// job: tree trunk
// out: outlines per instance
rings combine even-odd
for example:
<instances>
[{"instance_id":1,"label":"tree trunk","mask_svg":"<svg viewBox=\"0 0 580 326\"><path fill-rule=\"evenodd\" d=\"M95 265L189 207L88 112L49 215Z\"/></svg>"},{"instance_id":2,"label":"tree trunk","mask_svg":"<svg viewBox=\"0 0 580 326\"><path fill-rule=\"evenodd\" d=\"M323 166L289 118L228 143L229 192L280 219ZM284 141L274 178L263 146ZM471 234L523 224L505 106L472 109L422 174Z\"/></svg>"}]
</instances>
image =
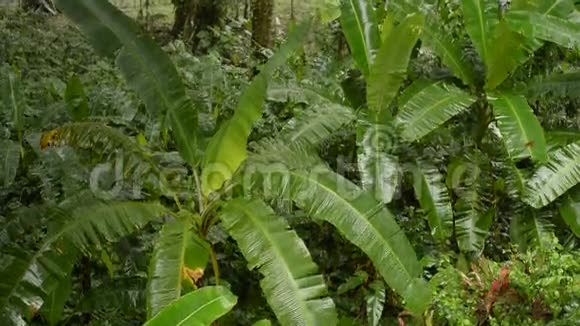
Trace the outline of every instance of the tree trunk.
<instances>
[{"instance_id":1,"label":"tree trunk","mask_svg":"<svg viewBox=\"0 0 580 326\"><path fill-rule=\"evenodd\" d=\"M273 12L274 2L273 0L253 0L252 15L252 19L253 37L256 42L261 46L270 48L273 45L272 32Z\"/></svg>"}]
</instances>

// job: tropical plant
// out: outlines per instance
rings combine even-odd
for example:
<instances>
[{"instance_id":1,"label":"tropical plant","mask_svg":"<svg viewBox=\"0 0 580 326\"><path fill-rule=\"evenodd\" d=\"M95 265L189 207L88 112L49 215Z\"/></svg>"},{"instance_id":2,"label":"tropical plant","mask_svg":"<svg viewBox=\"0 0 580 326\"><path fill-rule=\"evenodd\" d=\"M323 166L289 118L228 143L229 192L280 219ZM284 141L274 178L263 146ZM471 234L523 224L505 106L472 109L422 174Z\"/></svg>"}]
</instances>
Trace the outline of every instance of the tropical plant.
<instances>
[{"instance_id":1,"label":"tropical plant","mask_svg":"<svg viewBox=\"0 0 580 326\"><path fill-rule=\"evenodd\" d=\"M414 250L390 213L368 193L324 165L312 151L333 131L354 119L353 113L345 107L322 105L289 121L278 139L260 141L251 152L247 147L253 124L259 119L271 76L301 44L301 40L310 28L311 18L299 24L274 56L266 63L244 92L231 119L222 123L209 139L198 129L198 113L186 93L182 81L168 56L133 22L108 2L58 0L57 5L85 34L100 55L114 59L127 83L141 98L151 118L160 121L164 133L169 134L192 178L185 186L172 184L164 163L168 154L149 149L144 135L138 135L136 143L118 130L88 119L84 90L77 79L70 79L65 98L71 117L78 122L66 124L43 135L40 142L41 148L57 148L62 145L94 153L98 158L110 161L116 156L114 170L120 169L121 181L130 181L131 194L115 187L105 200L97 200L91 195L81 193L62 203L45 207L51 226L35 251L29 254L22 248L9 253L2 281L2 317L5 324L18 324L32 317L49 301L63 307L68 291L58 291L59 285L69 283L74 262L79 255L86 255L152 221L162 222L151 260L145 298L149 324L181 323L209 325L235 305L235 297L225 288L198 287L210 257L216 286L222 283L215 251L207 236L219 221L237 242L251 269L257 268L264 277L261 284L264 295L277 318L284 325L337 324L337 315L325 283L303 242L267 204L273 197L291 200L314 218L329 222L370 257L386 282L402 296L408 309L418 314L426 309L430 295ZM19 110L15 102L10 100L14 113ZM12 171L15 163L11 161L5 171ZM320 174L310 173L311 168Z\"/></svg>"}]
</instances>

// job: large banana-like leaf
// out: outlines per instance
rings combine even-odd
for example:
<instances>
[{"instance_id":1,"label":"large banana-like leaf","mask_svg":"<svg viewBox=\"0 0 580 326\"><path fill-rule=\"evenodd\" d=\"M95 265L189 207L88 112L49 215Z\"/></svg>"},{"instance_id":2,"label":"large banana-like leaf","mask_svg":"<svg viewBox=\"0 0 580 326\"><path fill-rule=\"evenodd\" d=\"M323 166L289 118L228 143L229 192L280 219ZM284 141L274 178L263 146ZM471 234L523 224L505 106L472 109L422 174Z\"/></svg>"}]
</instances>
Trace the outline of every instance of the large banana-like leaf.
<instances>
[{"instance_id":1,"label":"large banana-like leaf","mask_svg":"<svg viewBox=\"0 0 580 326\"><path fill-rule=\"evenodd\" d=\"M323 276L318 273L318 269L311 257L305 245L295 232L290 230L286 221L282 218L274 215L274 211L264 203L258 200L234 199L226 204L221 215L221 220L228 231L237 242L248 263L250 269L258 269L264 277L260 283L268 303L282 325L337 325L337 317L333 301L329 298Z\"/></svg>"},{"instance_id":2,"label":"large banana-like leaf","mask_svg":"<svg viewBox=\"0 0 580 326\"><path fill-rule=\"evenodd\" d=\"M580 237L580 190L578 189L574 192L572 189L571 193L566 195L562 204L559 209L561 217L564 221L570 228L576 236Z\"/></svg>"},{"instance_id":3,"label":"large banana-like leaf","mask_svg":"<svg viewBox=\"0 0 580 326\"><path fill-rule=\"evenodd\" d=\"M383 312L385 304L386 296L386 290L382 281L374 281L370 286L370 292L365 298L366 303L368 326L377 326L381 319Z\"/></svg>"},{"instance_id":4,"label":"large banana-like leaf","mask_svg":"<svg viewBox=\"0 0 580 326\"><path fill-rule=\"evenodd\" d=\"M580 46L580 24L568 20L564 18L560 18L552 15L543 15L540 13L528 11L517 11L513 10L508 12L507 17L507 21L514 30L530 38L534 38L555 43L565 47L572 48Z\"/></svg>"},{"instance_id":5,"label":"large banana-like leaf","mask_svg":"<svg viewBox=\"0 0 580 326\"><path fill-rule=\"evenodd\" d=\"M484 248L484 243L496 213L495 206L485 209L479 194L479 190L474 188L467 191L458 201L455 208L456 214L455 231L459 248L462 252L476 256L480 255Z\"/></svg>"},{"instance_id":6,"label":"large banana-like leaf","mask_svg":"<svg viewBox=\"0 0 580 326\"><path fill-rule=\"evenodd\" d=\"M370 109L378 112L387 111L390 104L397 94L401 85L407 74L407 69L411 53L419 37L424 21L424 17L418 13L404 18L398 25L391 29L376 56L374 63L370 65L370 73L367 83L367 101Z\"/></svg>"},{"instance_id":7,"label":"large banana-like leaf","mask_svg":"<svg viewBox=\"0 0 580 326\"><path fill-rule=\"evenodd\" d=\"M154 118L163 118L169 122L179 150L185 161L192 165L196 165L200 158L200 150L197 143L199 138L197 131L197 114L175 67L166 53L149 37L142 32L137 24L112 5L108 1L78 0L56 0L57 5L86 35L96 49L103 54L112 57L116 55L117 63L129 86L137 92Z\"/></svg>"},{"instance_id":8,"label":"large banana-like leaf","mask_svg":"<svg viewBox=\"0 0 580 326\"><path fill-rule=\"evenodd\" d=\"M295 28L288 37L287 41L268 62L243 93L233 117L223 125L212 138L209 144L203 160L202 190L206 195L221 188L224 183L231 178L233 174L247 157L247 142L254 123L262 116L262 108L266 95L268 82L274 70L284 64L292 53L300 47L311 25L311 18L307 20Z\"/></svg>"},{"instance_id":9,"label":"large banana-like leaf","mask_svg":"<svg viewBox=\"0 0 580 326\"><path fill-rule=\"evenodd\" d=\"M493 22L493 19L489 19L493 16L493 10L492 8L495 4L496 13L498 4L497 1L491 0L462 0L463 17L466 30L470 37L473 44L480 56L483 62L487 62L489 50L490 50L491 30Z\"/></svg>"},{"instance_id":10,"label":"large banana-like leaf","mask_svg":"<svg viewBox=\"0 0 580 326\"><path fill-rule=\"evenodd\" d=\"M525 251L532 246L540 246L547 240L551 239L553 235L553 226L541 213L531 209L527 209L520 214L513 216L510 227L510 235L514 243L518 245L520 251Z\"/></svg>"},{"instance_id":11,"label":"large banana-like leaf","mask_svg":"<svg viewBox=\"0 0 580 326\"><path fill-rule=\"evenodd\" d=\"M0 140L0 188L6 187L10 186L13 182L16 176L20 160L20 153L21 147L17 142L9 140Z\"/></svg>"},{"instance_id":12,"label":"large banana-like leaf","mask_svg":"<svg viewBox=\"0 0 580 326\"><path fill-rule=\"evenodd\" d=\"M170 325L191 326L210 326L216 320L231 310L237 302L237 298L227 288L220 286L207 286L186 295L175 301L160 312L155 317L144 324L146 326L166 326Z\"/></svg>"},{"instance_id":13,"label":"large banana-like leaf","mask_svg":"<svg viewBox=\"0 0 580 326\"><path fill-rule=\"evenodd\" d=\"M422 89L405 103L395 118L395 124L402 128L402 137L409 141L416 141L423 137L456 115L466 110L475 100L473 97L454 86L436 83Z\"/></svg>"},{"instance_id":14,"label":"large banana-like leaf","mask_svg":"<svg viewBox=\"0 0 580 326\"><path fill-rule=\"evenodd\" d=\"M430 302L430 292L422 277L422 270L412 246L389 211L370 194L363 191L350 181L322 166L316 166L308 154L292 152L286 155L279 151L276 156L286 166L260 160L260 155L253 156L247 167L247 175L252 175L255 180L251 185L256 191L261 191L271 196L289 197L311 217L331 223L350 241L364 251L374 263L375 267L387 283L391 287L405 299L407 308L421 314ZM303 166L308 163L309 170L297 169L292 166Z\"/></svg>"},{"instance_id":15,"label":"large banana-like leaf","mask_svg":"<svg viewBox=\"0 0 580 326\"><path fill-rule=\"evenodd\" d=\"M524 201L533 207L540 208L547 205L568 191L580 182L580 142L575 142L564 147L550 154L547 163L539 168L528 182L525 190Z\"/></svg>"},{"instance_id":16,"label":"large banana-like leaf","mask_svg":"<svg viewBox=\"0 0 580 326\"><path fill-rule=\"evenodd\" d=\"M356 118L352 109L338 104L327 104L314 107L303 112L299 115L291 119L283 128L279 137L295 146L317 146L342 126L352 121Z\"/></svg>"},{"instance_id":17,"label":"large banana-like leaf","mask_svg":"<svg viewBox=\"0 0 580 326\"><path fill-rule=\"evenodd\" d=\"M443 31L441 21L434 15L427 15L424 24L421 35L421 39L425 45L431 48L441 59L442 63L449 67L456 77L461 79L465 85L472 85L474 81L474 74L472 66L468 59L464 54L464 44L458 44L458 40L444 31ZM399 22L407 16L417 12L418 8L417 4L411 3L402 0L400 1L388 1L389 8Z\"/></svg>"},{"instance_id":18,"label":"large banana-like leaf","mask_svg":"<svg viewBox=\"0 0 580 326\"><path fill-rule=\"evenodd\" d=\"M20 74L17 70L7 66L3 66L0 70L0 108L10 113L11 122L18 133L20 138L24 125L24 113L26 106L25 99L27 98L23 95L20 78Z\"/></svg>"},{"instance_id":19,"label":"large banana-like leaf","mask_svg":"<svg viewBox=\"0 0 580 326\"><path fill-rule=\"evenodd\" d=\"M577 91L580 89L580 72L575 71L561 74L553 74L546 77L533 78L527 85L525 92L528 97L540 97L544 95L549 94L553 96L569 97L580 98L580 92Z\"/></svg>"},{"instance_id":20,"label":"large banana-like leaf","mask_svg":"<svg viewBox=\"0 0 580 326\"><path fill-rule=\"evenodd\" d=\"M394 146L396 139L394 127L381 123L373 121L378 119L369 118L361 118L357 130L357 164L361 179L362 187L374 196L377 201L385 203L390 203L397 190L401 177L401 169L399 165L398 160L395 156L391 155L395 150Z\"/></svg>"},{"instance_id":21,"label":"large banana-like leaf","mask_svg":"<svg viewBox=\"0 0 580 326\"><path fill-rule=\"evenodd\" d=\"M499 97L490 98L494 114L505 145L512 159L517 160L524 158L530 157L536 161L543 162L547 159L547 147L543 129L533 111L524 97L510 94L500 94Z\"/></svg>"},{"instance_id":22,"label":"large banana-like leaf","mask_svg":"<svg viewBox=\"0 0 580 326\"><path fill-rule=\"evenodd\" d=\"M453 227L453 211L450 196L445 184L443 176L436 167L420 163L414 173L414 186L415 194L425 214L430 225L432 234L437 240L444 241L451 235Z\"/></svg>"},{"instance_id":23,"label":"large banana-like leaf","mask_svg":"<svg viewBox=\"0 0 580 326\"><path fill-rule=\"evenodd\" d=\"M135 230L153 219L158 217L166 211L163 206L153 203L123 202L111 202L106 204L96 204L80 207L69 213L59 209L50 210L53 222L48 228L49 233L33 254L29 254L21 250L13 253L9 258L0 278L0 310L5 318L14 321L28 318L41 308L48 294L52 292L60 280L68 277L79 249L87 252L90 245L100 245L104 240L112 241Z\"/></svg>"},{"instance_id":24,"label":"large banana-like leaf","mask_svg":"<svg viewBox=\"0 0 580 326\"><path fill-rule=\"evenodd\" d=\"M209 258L209 246L194 233L190 224L184 221L176 221L165 224L160 232L158 241L155 246L153 257L150 263L149 280L147 287L147 308L148 318L152 318L166 306L180 297L182 293L182 283L189 282L194 285L203 274Z\"/></svg>"},{"instance_id":25,"label":"large banana-like leaf","mask_svg":"<svg viewBox=\"0 0 580 326\"><path fill-rule=\"evenodd\" d=\"M574 6L574 1L570 0L516 0L512 1L510 9L515 10L524 10L537 12L543 15L550 15L559 17L564 18L568 17L570 14L576 10Z\"/></svg>"},{"instance_id":26,"label":"large banana-like leaf","mask_svg":"<svg viewBox=\"0 0 580 326\"><path fill-rule=\"evenodd\" d=\"M341 15L340 20L343 32L349 45L355 62L365 77L369 76L371 66L374 61L374 58L381 45L381 40L374 8L370 0L342 0Z\"/></svg>"},{"instance_id":27,"label":"large banana-like leaf","mask_svg":"<svg viewBox=\"0 0 580 326\"><path fill-rule=\"evenodd\" d=\"M59 325L61 321L64 310L68 299L72 291L72 277L69 276L59 281L58 285L56 287L48 297L46 302L43 308L43 313L51 326Z\"/></svg>"}]
</instances>

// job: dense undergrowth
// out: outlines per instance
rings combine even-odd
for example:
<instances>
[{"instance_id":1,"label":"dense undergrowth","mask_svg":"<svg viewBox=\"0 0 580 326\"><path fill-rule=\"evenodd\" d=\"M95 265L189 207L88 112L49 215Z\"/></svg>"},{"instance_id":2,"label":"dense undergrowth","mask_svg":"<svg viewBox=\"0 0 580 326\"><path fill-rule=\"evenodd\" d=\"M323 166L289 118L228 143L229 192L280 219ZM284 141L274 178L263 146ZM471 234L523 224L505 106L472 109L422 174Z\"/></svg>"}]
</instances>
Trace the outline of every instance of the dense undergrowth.
<instances>
[{"instance_id":1,"label":"dense undergrowth","mask_svg":"<svg viewBox=\"0 0 580 326\"><path fill-rule=\"evenodd\" d=\"M482 106L473 114L464 111L416 142L404 141L391 130L378 141L387 141L389 156L402 162L385 176L396 179L394 190L370 188L384 201L417 254L423 276L429 283L433 301L422 315L408 309L409 298L385 286L384 274L349 237L336 232L326 217L313 221L308 216L319 209L293 204L288 198L262 193L277 215L282 216L303 240L327 286L341 325L485 325L571 325L580 319L580 266L576 225L562 218L561 211L570 207L578 217L578 185L567 193L565 198L540 209L531 209L519 199L514 170L530 179L538 163L528 157L512 162L498 128L481 129L481 119L490 119L479 80L466 87L430 51L414 47L404 87L426 78L450 83L444 89L451 92L460 87L476 93ZM108 210L78 210L96 203L154 201L161 213L168 208L196 221L204 217L197 196L196 173L178 153L179 146L166 122L156 118L129 87L111 59L99 57L79 31L64 18L0 10L0 92L2 96L0 138L4 150L4 161L15 160L17 165L3 164L0 193L0 251L0 279L9 279L14 256L25 256L23 249L41 251L61 211L72 211L88 218L93 214L106 214ZM330 169L366 190L366 176L361 167L361 129L373 124L370 116L354 115L368 109L364 77L354 66L360 63L337 51L336 44L345 42L332 23L310 39L307 46L273 74L263 108L263 117L255 124L249 137L250 153L260 153L248 158L249 164L272 158L262 150L268 147L268 139L281 138L276 157L292 156L283 147L289 124L304 122L326 107L338 108L324 118L331 122L348 106L346 123L326 128L314 150L294 157L297 170L318 154ZM71 278L57 284L51 294L23 288L32 299L0 295L2 309L17 305L34 324L138 325L149 319L148 275L158 254L159 234L167 231L168 214L161 220L135 220L139 230L118 240L96 234L86 226L78 243L83 255L72 267ZM201 147L235 115L237 103L265 57L273 55L267 50L258 55L246 46L250 37L241 22L231 21L221 29L207 32L208 42L193 55L187 43L162 41L198 113ZM238 296L236 307L218 321L220 325L249 325L258 320L280 317L260 289L261 275L247 271L249 253L228 235L227 231L240 243L230 203L220 203L219 213L226 215L222 224L200 225L211 249L212 265L206 255L201 276L183 276L183 293L220 282ZM529 105L546 131L546 147L557 150L580 140L580 98L574 88L578 82L530 86L529 80L561 73L575 73L580 67L580 53L548 42L512 74L507 84L514 89L526 89L531 95ZM460 235L454 218L446 231L434 227L425 203L416 199L417 167L429 166L421 180L448 188L458 216L479 213L467 235ZM458 16L448 15L446 29L460 40L468 39ZM22 110L19 120L14 118L12 98ZM135 149L128 156L112 139ZM160 169L167 180L157 180L149 169ZM485 69L472 57L475 72ZM4 312L4 318L17 320L12 311ZM143 161L152 162L155 168L143 167ZM457 11L450 0L449 13ZM472 195L478 200L461 200Z\"/></svg>"}]
</instances>

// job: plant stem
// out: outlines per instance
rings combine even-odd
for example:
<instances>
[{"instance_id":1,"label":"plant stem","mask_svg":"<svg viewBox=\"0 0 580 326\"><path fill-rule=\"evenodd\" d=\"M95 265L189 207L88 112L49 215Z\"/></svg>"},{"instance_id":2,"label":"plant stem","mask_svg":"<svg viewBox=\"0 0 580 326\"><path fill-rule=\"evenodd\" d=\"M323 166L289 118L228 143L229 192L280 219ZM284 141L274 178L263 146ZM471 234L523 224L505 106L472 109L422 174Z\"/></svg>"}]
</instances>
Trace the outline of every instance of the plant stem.
<instances>
[{"instance_id":1,"label":"plant stem","mask_svg":"<svg viewBox=\"0 0 580 326\"><path fill-rule=\"evenodd\" d=\"M196 167L193 167L193 175L196 188L195 190L197 194L198 208L199 206L199 213L202 214L204 213L204 203L200 180L198 172Z\"/></svg>"},{"instance_id":2,"label":"plant stem","mask_svg":"<svg viewBox=\"0 0 580 326\"><path fill-rule=\"evenodd\" d=\"M214 272L215 280L215 284L219 286L220 280L219 266L217 260L217 259L213 246L210 246L210 254L212 262L212 267Z\"/></svg>"}]
</instances>

